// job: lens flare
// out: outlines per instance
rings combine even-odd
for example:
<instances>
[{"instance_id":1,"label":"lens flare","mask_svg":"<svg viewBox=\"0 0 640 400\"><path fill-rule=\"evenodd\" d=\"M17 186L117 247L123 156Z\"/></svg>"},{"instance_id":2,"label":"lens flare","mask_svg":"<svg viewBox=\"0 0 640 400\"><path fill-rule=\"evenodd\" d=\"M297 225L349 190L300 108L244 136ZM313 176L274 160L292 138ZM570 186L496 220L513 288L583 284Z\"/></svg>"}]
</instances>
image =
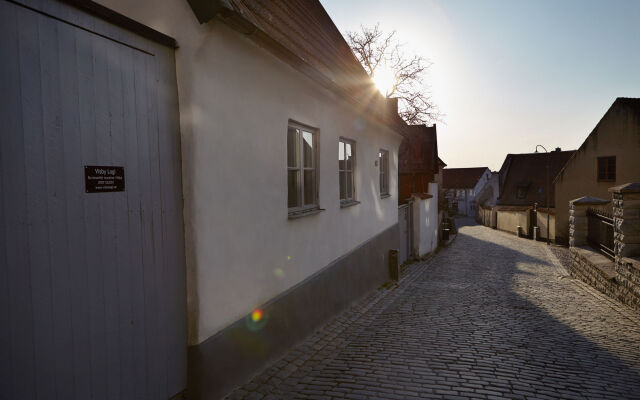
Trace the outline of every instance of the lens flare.
<instances>
[{"instance_id":1,"label":"lens flare","mask_svg":"<svg viewBox=\"0 0 640 400\"><path fill-rule=\"evenodd\" d=\"M263 315L263 311L260 309L255 309L251 314L251 318L253 322L258 322L262 319Z\"/></svg>"},{"instance_id":2,"label":"lens flare","mask_svg":"<svg viewBox=\"0 0 640 400\"><path fill-rule=\"evenodd\" d=\"M291 256L287 256L287 260L291 260L292 257Z\"/></svg>"},{"instance_id":3,"label":"lens flare","mask_svg":"<svg viewBox=\"0 0 640 400\"><path fill-rule=\"evenodd\" d=\"M274 275L279 279L283 279L285 274L283 269L281 268L276 268L274 271Z\"/></svg>"},{"instance_id":4,"label":"lens flare","mask_svg":"<svg viewBox=\"0 0 640 400\"><path fill-rule=\"evenodd\" d=\"M266 325L267 321L267 316L263 310L259 308L256 308L250 313L246 316L245 321L245 325L248 330L255 332L260 330Z\"/></svg>"}]
</instances>

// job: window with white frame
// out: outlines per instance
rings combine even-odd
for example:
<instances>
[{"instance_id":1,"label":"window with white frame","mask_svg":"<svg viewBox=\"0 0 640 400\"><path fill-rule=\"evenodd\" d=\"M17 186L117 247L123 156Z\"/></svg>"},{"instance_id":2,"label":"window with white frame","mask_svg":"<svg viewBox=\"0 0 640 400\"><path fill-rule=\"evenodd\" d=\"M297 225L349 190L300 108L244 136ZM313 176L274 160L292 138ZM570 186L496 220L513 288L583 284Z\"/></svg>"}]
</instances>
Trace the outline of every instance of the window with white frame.
<instances>
[{"instance_id":1,"label":"window with white frame","mask_svg":"<svg viewBox=\"0 0 640 400\"><path fill-rule=\"evenodd\" d=\"M319 208L318 205L318 185L317 160L318 156L317 145L317 130L289 121L287 136L288 204L288 210L290 215L299 215Z\"/></svg>"},{"instance_id":2,"label":"window with white frame","mask_svg":"<svg viewBox=\"0 0 640 400\"><path fill-rule=\"evenodd\" d=\"M389 196L389 151L381 149L379 152L379 188L381 196Z\"/></svg>"},{"instance_id":3,"label":"window with white frame","mask_svg":"<svg viewBox=\"0 0 640 400\"><path fill-rule=\"evenodd\" d=\"M343 203L348 203L355 202L354 176L355 162L355 142L349 139L339 138L339 150L338 154L339 162L339 185L340 201Z\"/></svg>"}]
</instances>

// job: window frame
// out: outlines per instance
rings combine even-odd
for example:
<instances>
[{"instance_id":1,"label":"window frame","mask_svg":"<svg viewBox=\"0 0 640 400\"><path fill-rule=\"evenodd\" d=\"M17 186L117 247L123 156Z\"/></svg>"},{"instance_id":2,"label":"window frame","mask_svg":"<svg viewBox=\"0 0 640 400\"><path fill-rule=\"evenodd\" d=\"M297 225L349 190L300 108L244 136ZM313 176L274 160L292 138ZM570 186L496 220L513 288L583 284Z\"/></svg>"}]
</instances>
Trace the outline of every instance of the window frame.
<instances>
[{"instance_id":1,"label":"window frame","mask_svg":"<svg viewBox=\"0 0 640 400\"><path fill-rule=\"evenodd\" d=\"M526 199L528 192L528 188L530 188L526 185L517 185L516 188L516 198L519 199ZM522 196L521 194L522 192Z\"/></svg>"},{"instance_id":2,"label":"window frame","mask_svg":"<svg viewBox=\"0 0 640 400\"><path fill-rule=\"evenodd\" d=\"M616 176L617 162L615 154L614 156L605 156L597 157L596 170L596 176L598 182L616 182ZM601 177L600 173L601 171L601 163L603 161L605 169L605 177ZM609 160L613 160L613 167L611 172L610 165Z\"/></svg>"},{"instance_id":3,"label":"window frame","mask_svg":"<svg viewBox=\"0 0 640 400\"><path fill-rule=\"evenodd\" d=\"M345 169L340 169L340 161L338 167L339 198L341 207L343 207L358 204L356 192L355 181L355 175L357 155L356 146L356 142L355 140L340 136L338 142L339 142L338 157L339 162L340 146L345 145ZM351 177L352 197L340 198L340 177L343 172L346 176L349 171L351 173ZM346 169L346 145L347 143L351 145L351 165L352 165L351 169ZM347 182L345 177L345 184ZM345 192L346 194L346 187Z\"/></svg>"},{"instance_id":4,"label":"window frame","mask_svg":"<svg viewBox=\"0 0 640 400\"><path fill-rule=\"evenodd\" d=\"M287 162L287 192L289 195L289 171L299 171L299 176L297 188L300 206L292 207L287 206L289 218L296 218L302 216L313 214L322 210L319 205L319 136L320 130L293 120L289 120L287 124ZM288 134L289 128L293 128L299 131L297 135L298 141L296 150L297 166L293 167L289 166L288 156L289 138ZM305 183L304 174L305 170L310 170L314 172L315 179L314 186L314 195L313 204L309 204L305 205L305 199L304 195L305 189ZM304 167L304 146L303 131L312 134L312 167Z\"/></svg>"},{"instance_id":5,"label":"window frame","mask_svg":"<svg viewBox=\"0 0 640 400\"><path fill-rule=\"evenodd\" d=\"M381 148L379 151L378 161L379 167L379 193L381 198L389 197L390 195L389 186L390 188L389 171L389 151ZM384 182L384 187L382 186Z\"/></svg>"}]
</instances>

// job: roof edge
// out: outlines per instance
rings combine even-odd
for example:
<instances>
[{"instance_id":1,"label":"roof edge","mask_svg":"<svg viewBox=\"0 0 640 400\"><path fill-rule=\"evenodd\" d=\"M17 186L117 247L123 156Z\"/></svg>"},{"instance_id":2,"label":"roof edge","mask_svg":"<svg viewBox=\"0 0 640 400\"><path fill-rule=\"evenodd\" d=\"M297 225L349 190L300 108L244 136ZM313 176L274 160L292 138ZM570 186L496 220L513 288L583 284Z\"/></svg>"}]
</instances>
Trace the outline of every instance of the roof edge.
<instances>
[{"instance_id":1,"label":"roof edge","mask_svg":"<svg viewBox=\"0 0 640 400\"><path fill-rule=\"evenodd\" d=\"M404 137L401 132L402 128L397 126L397 122L388 121L375 112L366 112L368 105L355 97L351 91L341 87L331 79L305 60L290 50L233 9L228 0L187 0L198 20L202 24L217 18L236 31L251 38L256 43L263 46L276 57L289 65L326 89L332 91L375 121L391 130L400 137ZM386 103L387 99L373 88L372 93L372 100L376 96L380 96L378 100ZM380 105L386 112L387 105Z\"/></svg>"},{"instance_id":2,"label":"roof edge","mask_svg":"<svg viewBox=\"0 0 640 400\"><path fill-rule=\"evenodd\" d=\"M618 105L625 105L625 100L632 99L634 98L617 97L605 112L598 122L575 152L572 155L558 172L552 181L553 184L556 184L559 178L564 172L567 167L573 160L581 149L583 149L590 140L593 134L597 132L598 128L607 115L610 113L614 106Z\"/></svg>"}]
</instances>

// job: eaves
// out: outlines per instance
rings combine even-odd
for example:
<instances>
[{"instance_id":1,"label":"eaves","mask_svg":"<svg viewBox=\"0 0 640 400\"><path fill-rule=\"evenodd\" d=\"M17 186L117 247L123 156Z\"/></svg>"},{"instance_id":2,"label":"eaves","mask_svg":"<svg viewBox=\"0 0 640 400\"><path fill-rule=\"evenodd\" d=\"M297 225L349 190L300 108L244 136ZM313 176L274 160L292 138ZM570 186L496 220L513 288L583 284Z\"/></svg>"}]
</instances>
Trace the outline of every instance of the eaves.
<instances>
[{"instance_id":1,"label":"eaves","mask_svg":"<svg viewBox=\"0 0 640 400\"><path fill-rule=\"evenodd\" d=\"M356 96L353 90L349 90L334 81L316 68L306 60L283 45L235 10L228 0L187 0L200 23L206 23L214 19L220 20L236 31L246 36L260 46L264 48L275 56L315 82L334 93L371 119L385 126L401 137L402 129L397 126L397 122L392 118L387 119L380 115L381 111L375 107L386 109L385 99L372 87L371 96L367 96L367 101L363 100L363 96Z\"/></svg>"}]
</instances>

